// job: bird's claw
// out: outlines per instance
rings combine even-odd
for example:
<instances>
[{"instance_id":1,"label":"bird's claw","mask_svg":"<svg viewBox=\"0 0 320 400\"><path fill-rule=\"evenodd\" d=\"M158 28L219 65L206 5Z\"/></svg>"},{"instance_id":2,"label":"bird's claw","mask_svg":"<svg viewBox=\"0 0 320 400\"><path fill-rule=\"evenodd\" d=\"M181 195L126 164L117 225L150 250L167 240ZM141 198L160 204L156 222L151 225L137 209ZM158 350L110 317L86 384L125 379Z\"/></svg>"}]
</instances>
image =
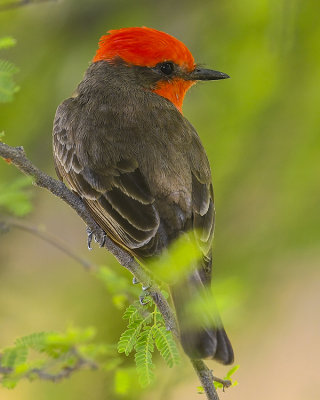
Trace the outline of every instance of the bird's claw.
<instances>
[{"instance_id":1,"label":"bird's claw","mask_svg":"<svg viewBox=\"0 0 320 400\"><path fill-rule=\"evenodd\" d=\"M91 245L93 237L93 234L90 228L88 226L87 228L87 245L89 250L93 250L92 249Z\"/></svg>"},{"instance_id":2,"label":"bird's claw","mask_svg":"<svg viewBox=\"0 0 320 400\"><path fill-rule=\"evenodd\" d=\"M151 283L147 284L146 286L142 285L142 289L144 292L148 290L151 286ZM135 277L133 277L132 282L135 286L135 284L139 284L140 283L138 279Z\"/></svg>"},{"instance_id":3,"label":"bird's claw","mask_svg":"<svg viewBox=\"0 0 320 400\"><path fill-rule=\"evenodd\" d=\"M88 226L86 230L88 236L87 241L88 249L91 250L92 250L91 243L92 245L92 242L93 238L95 242L99 244L100 248L104 247L106 242L106 236L105 232L101 238L99 234L99 237L95 236L92 231Z\"/></svg>"},{"instance_id":4,"label":"bird's claw","mask_svg":"<svg viewBox=\"0 0 320 400\"><path fill-rule=\"evenodd\" d=\"M150 300L145 301L145 298L149 295L146 293L143 294L139 296L139 301L142 306L146 306L150 301Z\"/></svg>"},{"instance_id":5,"label":"bird's claw","mask_svg":"<svg viewBox=\"0 0 320 400\"><path fill-rule=\"evenodd\" d=\"M104 233L101 240L98 240L95 236L95 242L98 243L100 248L104 247L106 243L106 234Z\"/></svg>"}]
</instances>

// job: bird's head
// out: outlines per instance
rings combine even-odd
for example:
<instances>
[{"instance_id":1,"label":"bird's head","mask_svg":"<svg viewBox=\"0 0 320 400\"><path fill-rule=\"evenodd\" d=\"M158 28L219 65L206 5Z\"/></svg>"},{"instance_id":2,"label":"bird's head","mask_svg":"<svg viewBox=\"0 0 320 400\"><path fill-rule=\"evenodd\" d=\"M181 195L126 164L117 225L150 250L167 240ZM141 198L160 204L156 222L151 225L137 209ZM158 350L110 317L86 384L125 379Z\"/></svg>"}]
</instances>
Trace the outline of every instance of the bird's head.
<instances>
[{"instance_id":1,"label":"bird's head","mask_svg":"<svg viewBox=\"0 0 320 400\"><path fill-rule=\"evenodd\" d=\"M99 47L93 60L93 62L104 60L109 62L115 66L125 64L129 68L135 67L136 77L141 85L148 89L169 100L181 111L183 100L186 92L196 81L203 80L215 80L229 78L227 74L217 71L201 68L195 64L192 54L184 44L169 34L146 27L135 27L109 31L107 35L101 37L99 43Z\"/></svg>"}]
</instances>

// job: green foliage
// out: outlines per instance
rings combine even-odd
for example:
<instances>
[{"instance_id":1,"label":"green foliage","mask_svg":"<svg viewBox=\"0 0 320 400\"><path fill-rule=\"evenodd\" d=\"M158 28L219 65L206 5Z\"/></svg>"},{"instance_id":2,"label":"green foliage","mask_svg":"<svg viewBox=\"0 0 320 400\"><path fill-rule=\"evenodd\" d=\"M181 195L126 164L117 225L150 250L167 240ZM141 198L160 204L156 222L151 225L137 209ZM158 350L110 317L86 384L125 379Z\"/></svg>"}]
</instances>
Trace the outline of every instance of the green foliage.
<instances>
[{"instance_id":1,"label":"green foliage","mask_svg":"<svg viewBox=\"0 0 320 400\"><path fill-rule=\"evenodd\" d=\"M0 59L0 102L8 102L13 100L13 96L20 88L14 83L13 76L18 72L18 68L12 63L6 60ZM14 46L16 42L12 37L4 37L0 39L0 50L8 48Z\"/></svg>"},{"instance_id":2,"label":"green foliage","mask_svg":"<svg viewBox=\"0 0 320 400\"><path fill-rule=\"evenodd\" d=\"M137 320L128 325L128 329L124 332L122 334L119 340L118 347L119 354L124 352L127 356L130 354L134 347L136 343L142 327L143 327L143 324L144 320Z\"/></svg>"},{"instance_id":3,"label":"green foliage","mask_svg":"<svg viewBox=\"0 0 320 400\"><path fill-rule=\"evenodd\" d=\"M182 278L188 274L190 270L194 269L197 262L203 256L195 236L194 232L189 232L181 236L173 242L167 251L162 254L160 258L155 258L148 263L148 267L157 278L167 283L172 283Z\"/></svg>"},{"instance_id":4,"label":"green foliage","mask_svg":"<svg viewBox=\"0 0 320 400\"><path fill-rule=\"evenodd\" d=\"M2 209L14 215L19 217L24 216L30 212L32 208L31 200L31 193L27 190L31 185L33 178L22 176L9 183L0 183L0 210Z\"/></svg>"},{"instance_id":5,"label":"green foliage","mask_svg":"<svg viewBox=\"0 0 320 400\"><path fill-rule=\"evenodd\" d=\"M172 367L180 362L179 351L171 333L166 330L163 318L150 298L148 304L144 307L138 302L131 304L124 312L123 319L128 321L128 326L121 336L118 343L118 352L128 355L134 350L136 369L128 368L118 368L123 361L115 355L116 346L96 343L92 342L96 333L93 328L81 329L70 327L64 333L52 332L44 332L34 333L17 339L12 347L5 348L0 353L0 382L3 387L12 389L23 379L33 380L42 379L57 381L66 378L72 373L83 367L93 369L100 367L105 371L111 371L118 367L115 377L115 391L119 394L126 394L137 378L142 388L151 384L154 380L155 365L153 361L153 354L156 347L167 366Z\"/></svg>"},{"instance_id":6,"label":"green foliage","mask_svg":"<svg viewBox=\"0 0 320 400\"><path fill-rule=\"evenodd\" d=\"M67 377L72 373L84 367L92 369L96 369L99 361L104 365L112 362L115 366L115 361L122 362L114 355L115 347L102 344L97 344L92 342L96 331L93 328L81 329L70 327L64 333L50 332L44 332L36 333L17 339L13 347L3 349L0 354L0 383L7 388L14 388L21 379L44 379L53 381L57 381Z\"/></svg>"},{"instance_id":7,"label":"green foliage","mask_svg":"<svg viewBox=\"0 0 320 400\"><path fill-rule=\"evenodd\" d=\"M16 45L16 40L13 38L9 36L5 37L0 38L0 50L5 49L12 47Z\"/></svg>"},{"instance_id":8,"label":"green foliage","mask_svg":"<svg viewBox=\"0 0 320 400\"><path fill-rule=\"evenodd\" d=\"M134 349L135 353L135 361L140 383L142 387L146 387L152 383L154 379L154 372L155 366L152 359L155 346L166 363L170 368L178 364L180 360L178 349L171 332L167 331L165 325L162 315L160 314L152 300L148 299L149 301L147 305L143 307L136 301L128 307L122 318L128 321L128 327L122 334L118 343L118 353L124 353L128 356Z\"/></svg>"},{"instance_id":9,"label":"green foliage","mask_svg":"<svg viewBox=\"0 0 320 400\"><path fill-rule=\"evenodd\" d=\"M41 352L46 350L47 339L51 333L39 332L41 333L35 333L19 338L15 341L15 344L18 348L18 346L22 346Z\"/></svg>"},{"instance_id":10,"label":"green foliage","mask_svg":"<svg viewBox=\"0 0 320 400\"><path fill-rule=\"evenodd\" d=\"M137 393L141 391L141 386L139 383L137 372L136 368L128 367L130 368L118 368L115 373L114 384L114 391L119 395L124 396L133 393L131 392Z\"/></svg>"},{"instance_id":11,"label":"green foliage","mask_svg":"<svg viewBox=\"0 0 320 400\"><path fill-rule=\"evenodd\" d=\"M135 357L136 366L139 377L140 382L142 387L146 387L152 383L154 379L154 373L153 371L155 367L152 360L152 354L154 350L154 344L153 331L150 326L145 326L139 337L136 342L135 347L136 352Z\"/></svg>"},{"instance_id":12,"label":"green foliage","mask_svg":"<svg viewBox=\"0 0 320 400\"><path fill-rule=\"evenodd\" d=\"M152 326L153 335L155 342L156 346L158 350L168 366L172 367L180 362L180 356L175 342L171 333L161 324L156 324Z\"/></svg>"},{"instance_id":13,"label":"green foliage","mask_svg":"<svg viewBox=\"0 0 320 400\"><path fill-rule=\"evenodd\" d=\"M138 286L133 286L127 276L123 276L114 269L110 268L106 266L100 266L96 273L96 276L105 286L108 291L112 296L113 303L116 307L120 309L124 308L130 299L139 297L139 290Z\"/></svg>"},{"instance_id":14,"label":"green foliage","mask_svg":"<svg viewBox=\"0 0 320 400\"><path fill-rule=\"evenodd\" d=\"M17 346L5 349L3 352L1 359L1 363L2 367L9 368L14 368L25 362L27 358L28 354L28 350L27 346L21 345L17 345Z\"/></svg>"}]
</instances>

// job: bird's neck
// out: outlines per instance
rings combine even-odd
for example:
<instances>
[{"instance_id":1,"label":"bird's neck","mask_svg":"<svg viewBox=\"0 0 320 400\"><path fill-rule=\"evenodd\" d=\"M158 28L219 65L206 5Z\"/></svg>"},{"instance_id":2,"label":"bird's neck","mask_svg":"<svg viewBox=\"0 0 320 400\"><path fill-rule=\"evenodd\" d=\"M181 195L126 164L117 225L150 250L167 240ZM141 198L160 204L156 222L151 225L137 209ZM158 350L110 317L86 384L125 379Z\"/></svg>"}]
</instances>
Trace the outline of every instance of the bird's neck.
<instances>
[{"instance_id":1,"label":"bird's neck","mask_svg":"<svg viewBox=\"0 0 320 400\"><path fill-rule=\"evenodd\" d=\"M182 114L182 108L184 97L187 91L195 82L193 81L188 81L178 78L168 82L164 81L160 82L153 91L159 95L166 98L174 104Z\"/></svg>"}]
</instances>

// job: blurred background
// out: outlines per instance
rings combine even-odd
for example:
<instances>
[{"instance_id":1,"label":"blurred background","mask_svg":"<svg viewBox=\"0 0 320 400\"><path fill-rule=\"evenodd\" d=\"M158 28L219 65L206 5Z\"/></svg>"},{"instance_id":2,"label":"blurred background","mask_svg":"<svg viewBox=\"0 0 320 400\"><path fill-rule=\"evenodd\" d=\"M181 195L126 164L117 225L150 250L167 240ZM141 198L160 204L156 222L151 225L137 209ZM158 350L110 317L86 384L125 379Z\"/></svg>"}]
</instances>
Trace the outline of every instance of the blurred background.
<instances>
[{"instance_id":1,"label":"blurred background","mask_svg":"<svg viewBox=\"0 0 320 400\"><path fill-rule=\"evenodd\" d=\"M13 146L22 145L33 162L47 173L54 175L51 144L52 121L58 104L72 93L94 55L99 37L110 29L144 25L168 32L181 40L189 47L197 62L229 74L231 80L199 84L190 90L184 104L184 114L196 128L206 149L212 166L217 214L214 250L214 284L223 320L235 349L236 363L241 366L234 377L240 384L219 395L225 400L320 399L320 326L319 315L320 293L320 215L319 211L320 135L319 91L320 85L320 3L315 1L291 0L170 1L66 0L37 4L0 12L0 36L13 36L17 41L15 48L1 51L1 56L14 62L21 71L15 76L20 89L11 103L0 104L0 131L5 131L5 142ZM0 237L0 348L10 346L16 337L39 331L63 330L71 323L81 327L96 326L98 340L116 343L125 326L121 310L116 309L101 282L62 252L28 233L14 229ZM0 387L0 400L107 399L198 399L198 380L185 358L182 365L171 370L161 365L156 368L157 384L145 391L132 390L126 395L114 394L114 373L84 371L59 384L40 382L21 382L13 392ZM87 252L85 226L70 208L41 189L31 188L34 210L23 220L27 224L40 227L57 236L83 257L116 269L121 268L111 256L101 249ZM20 176L16 168L0 161L0 181L4 184ZM216 376L224 376L228 368L209 362Z\"/></svg>"}]
</instances>

